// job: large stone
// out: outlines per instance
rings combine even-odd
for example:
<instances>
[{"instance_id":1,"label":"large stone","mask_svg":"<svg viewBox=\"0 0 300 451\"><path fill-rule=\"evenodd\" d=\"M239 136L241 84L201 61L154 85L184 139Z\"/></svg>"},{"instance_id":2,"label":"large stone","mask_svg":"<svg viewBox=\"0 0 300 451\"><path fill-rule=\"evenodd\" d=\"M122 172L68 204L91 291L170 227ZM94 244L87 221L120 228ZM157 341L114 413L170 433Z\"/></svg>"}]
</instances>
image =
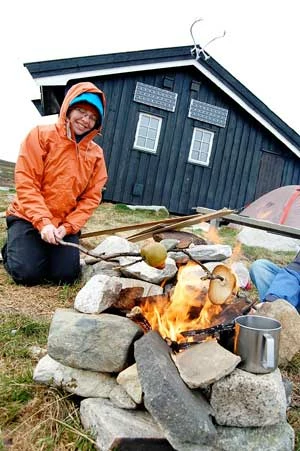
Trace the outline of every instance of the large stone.
<instances>
[{"instance_id":1,"label":"large stone","mask_svg":"<svg viewBox=\"0 0 300 451\"><path fill-rule=\"evenodd\" d=\"M150 331L135 343L135 355L139 377L144 394L144 403L147 409L163 430L167 439L175 449L193 449L194 446L207 445L213 441L216 435L216 431L210 418L211 409L209 405L199 392L195 393L187 387L180 377L176 367L173 362L170 356L171 351L166 343L156 331Z\"/></svg>"},{"instance_id":2,"label":"large stone","mask_svg":"<svg viewBox=\"0 0 300 451\"><path fill-rule=\"evenodd\" d=\"M68 392L75 394L82 397L98 397L109 398L111 392L117 385L116 379L110 374L72 368L61 364L53 359L49 355L45 355L38 363L34 370L33 376L33 380L38 383L61 388Z\"/></svg>"},{"instance_id":3,"label":"large stone","mask_svg":"<svg viewBox=\"0 0 300 451\"><path fill-rule=\"evenodd\" d=\"M172 451L173 449L165 438L163 432L155 422L148 412L132 410L126 410L115 407L110 401L102 399L86 399L81 402L80 409L81 420L85 429L93 431L96 437L96 445L98 450L103 451L121 450L128 451Z\"/></svg>"},{"instance_id":4,"label":"large stone","mask_svg":"<svg viewBox=\"0 0 300 451\"><path fill-rule=\"evenodd\" d=\"M123 257L119 259L120 263L120 268L123 275L134 278L140 279L153 284L160 284L162 281L172 279L176 275L177 271L177 267L175 263L171 258L167 258L166 260L164 269L157 269L148 265L148 264L143 261L138 262L128 266L127 265L135 260L135 257Z\"/></svg>"},{"instance_id":5,"label":"large stone","mask_svg":"<svg viewBox=\"0 0 300 451\"><path fill-rule=\"evenodd\" d=\"M90 279L77 294L75 299L74 306L75 309L83 313L100 313L111 307L118 298L122 286L118 278L97 274Z\"/></svg>"},{"instance_id":6,"label":"large stone","mask_svg":"<svg viewBox=\"0 0 300 451\"><path fill-rule=\"evenodd\" d=\"M191 257L199 261L203 262L218 261L222 261L232 256L232 248L227 245L215 244L217 245L196 245L191 247L187 250ZM182 252L174 252L170 251L167 256L175 260L178 260L186 257L186 254Z\"/></svg>"},{"instance_id":7,"label":"large stone","mask_svg":"<svg viewBox=\"0 0 300 451\"><path fill-rule=\"evenodd\" d=\"M135 363L118 374L117 379L117 383L123 386L123 387L131 398L138 404L142 404L142 388L138 377L137 366Z\"/></svg>"},{"instance_id":8,"label":"large stone","mask_svg":"<svg viewBox=\"0 0 300 451\"><path fill-rule=\"evenodd\" d=\"M96 259L92 257L87 257L89 258L85 258L81 266L82 275L81 280L85 283L95 275L98 274L105 275L113 277L121 277L121 272L119 268L119 262L109 262L101 260Z\"/></svg>"},{"instance_id":9,"label":"large stone","mask_svg":"<svg viewBox=\"0 0 300 451\"><path fill-rule=\"evenodd\" d=\"M103 313L98 315L94 314L83 314L71 309L57 309L53 317L50 328L48 339L48 352L51 357L64 365L76 368L102 372L119 372L133 363L133 342L143 334L140 327L127 318L115 315Z\"/></svg>"},{"instance_id":10,"label":"large stone","mask_svg":"<svg viewBox=\"0 0 300 451\"><path fill-rule=\"evenodd\" d=\"M129 252L135 252L139 253L139 248L138 244L132 243L124 238L114 235L112 235L103 240L97 247L93 249L93 253L104 256Z\"/></svg>"},{"instance_id":11,"label":"large stone","mask_svg":"<svg viewBox=\"0 0 300 451\"><path fill-rule=\"evenodd\" d=\"M119 407L123 409L135 409L137 406L133 399L129 396L127 392L122 386L117 384L110 393L110 394L109 398L116 407Z\"/></svg>"},{"instance_id":12,"label":"large stone","mask_svg":"<svg viewBox=\"0 0 300 451\"><path fill-rule=\"evenodd\" d=\"M210 403L214 411L214 414L217 424L226 426L249 427L268 426L280 423L286 421L286 397L284 387L279 369L278 369L269 374L257 375L236 368L231 374L213 384Z\"/></svg>"},{"instance_id":13,"label":"large stone","mask_svg":"<svg viewBox=\"0 0 300 451\"><path fill-rule=\"evenodd\" d=\"M193 389L195 388L204 387L215 382L233 371L241 360L239 356L231 353L221 346L215 341L215 340L211 340L200 344L195 345L181 353L177 354L172 357L179 371L181 377L188 386Z\"/></svg>"},{"instance_id":14,"label":"large stone","mask_svg":"<svg viewBox=\"0 0 300 451\"><path fill-rule=\"evenodd\" d=\"M294 449L295 434L293 428L286 422L284 422L273 426L245 428L216 426L218 434L215 446L205 451L231 451L235 450L242 451L293 451Z\"/></svg>"},{"instance_id":15,"label":"large stone","mask_svg":"<svg viewBox=\"0 0 300 451\"><path fill-rule=\"evenodd\" d=\"M284 364L292 360L296 353L300 352L300 316L296 309L288 301L281 299L279 299L272 302L265 302L259 305L259 310L255 313L258 315L270 317L279 321L282 327L280 335L279 358L279 365Z\"/></svg>"}]
</instances>

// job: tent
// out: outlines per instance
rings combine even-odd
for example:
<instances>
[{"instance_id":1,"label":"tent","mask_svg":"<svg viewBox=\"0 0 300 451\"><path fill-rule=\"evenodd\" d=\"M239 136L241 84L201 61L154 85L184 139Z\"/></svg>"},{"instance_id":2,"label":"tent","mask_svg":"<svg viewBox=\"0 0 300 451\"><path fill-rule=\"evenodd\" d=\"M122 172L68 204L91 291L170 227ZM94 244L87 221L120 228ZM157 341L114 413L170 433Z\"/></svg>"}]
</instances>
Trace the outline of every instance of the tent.
<instances>
[{"instance_id":1,"label":"tent","mask_svg":"<svg viewBox=\"0 0 300 451\"><path fill-rule=\"evenodd\" d=\"M274 223L287 225L296 228L300 228L300 185L288 185L273 190L265 194L248 205L240 214L246 216L269 221Z\"/></svg>"}]
</instances>

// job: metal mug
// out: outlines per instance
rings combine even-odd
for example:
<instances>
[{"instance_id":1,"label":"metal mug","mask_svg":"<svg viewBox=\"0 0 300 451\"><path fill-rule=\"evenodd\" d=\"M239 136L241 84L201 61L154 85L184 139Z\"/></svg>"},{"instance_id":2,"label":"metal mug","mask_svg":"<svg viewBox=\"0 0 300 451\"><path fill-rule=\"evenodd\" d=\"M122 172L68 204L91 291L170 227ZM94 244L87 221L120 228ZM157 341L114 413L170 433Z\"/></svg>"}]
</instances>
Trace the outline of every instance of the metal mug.
<instances>
[{"instance_id":1,"label":"metal mug","mask_svg":"<svg viewBox=\"0 0 300 451\"><path fill-rule=\"evenodd\" d=\"M275 370L278 365L281 323L274 319L267 317L255 315L245 315L235 318L235 324L234 347L234 353L241 357L241 361L239 368L252 373L259 374L269 373Z\"/></svg>"}]
</instances>

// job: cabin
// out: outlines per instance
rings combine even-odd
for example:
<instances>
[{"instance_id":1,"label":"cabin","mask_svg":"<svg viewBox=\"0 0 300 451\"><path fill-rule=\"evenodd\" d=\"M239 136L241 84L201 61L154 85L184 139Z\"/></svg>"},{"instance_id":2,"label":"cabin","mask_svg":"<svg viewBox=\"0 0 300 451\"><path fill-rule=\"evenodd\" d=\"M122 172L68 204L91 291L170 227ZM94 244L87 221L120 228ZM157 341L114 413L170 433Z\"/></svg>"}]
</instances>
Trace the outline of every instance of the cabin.
<instances>
[{"instance_id":1,"label":"cabin","mask_svg":"<svg viewBox=\"0 0 300 451\"><path fill-rule=\"evenodd\" d=\"M107 98L107 109L103 125L103 131L97 142L104 148L109 177L104 194L104 201L137 205L164 205L173 214L191 214L196 207L241 209L263 194L280 186L300 184L300 136L215 60L199 48L178 47L80 57L23 64L40 87L41 99L33 101L43 116L58 113L66 91L72 85L80 81L91 81L103 90Z\"/></svg>"}]
</instances>

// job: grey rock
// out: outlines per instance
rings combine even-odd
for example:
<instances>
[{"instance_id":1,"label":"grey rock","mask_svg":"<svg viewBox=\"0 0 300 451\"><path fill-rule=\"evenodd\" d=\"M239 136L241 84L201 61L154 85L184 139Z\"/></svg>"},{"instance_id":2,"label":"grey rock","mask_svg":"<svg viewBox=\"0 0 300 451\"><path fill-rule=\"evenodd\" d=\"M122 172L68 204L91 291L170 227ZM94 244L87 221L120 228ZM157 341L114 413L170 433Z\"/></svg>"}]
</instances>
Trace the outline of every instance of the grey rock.
<instances>
[{"instance_id":1,"label":"grey rock","mask_svg":"<svg viewBox=\"0 0 300 451\"><path fill-rule=\"evenodd\" d=\"M105 313L99 314L83 314L71 309L57 309L53 317L50 328L48 339L48 353L51 357L64 365L76 368L102 372L120 372L128 366L132 364L133 342L140 337L143 333L140 328L129 319L119 316Z\"/></svg>"},{"instance_id":2,"label":"grey rock","mask_svg":"<svg viewBox=\"0 0 300 451\"><path fill-rule=\"evenodd\" d=\"M97 247L93 249L93 253L107 256L113 254L128 252L139 252L139 245L130 242L124 238L114 235L108 237L101 242Z\"/></svg>"},{"instance_id":3,"label":"grey rock","mask_svg":"<svg viewBox=\"0 0 300 451\"><path fill-rule=\"evenodd\" d=\"M215 446L214 446L208 451L231 451L235 450L242 451L294 451L294 446L295 436L293 428L286 422L284 422L273 426L245 428L231 427L227 427L217 426L217 430L218 434Z\"/></svg>"},{"instance_id":4,"label":"grey rock","mask_svg":"<svg viewBox=\"0 0 300 451\"><path fill-rule=\"evenodd\" d=\"M142 404L142 389L138 375L137 369L137 365L135 364L124 370L118 374L117 379L117 383L123 386L123 387L131 398L135 401L136 404Z\"/></svg>"},{"instance_id":5,"label":"grey rock","mask_svg":"<svg viewBox=\"0 0 300 451\"><path fill-rule=\"evenodd\" d=\"M167 439L175 449L179 449L183 446L188 448L197 445L206 445L215 439L216 431L209 416L211 412L210 406L200 393L196 393L188 389L180 377L178 372L170 356L170 349L157 332L151 331L135 342L135 355L139 377L144 394L144 403L147 409L163 430Z\"/></svg>"},{"instance_id":6,"label":"grey rock","mask_svg":"<svg viewBox=\"0 0 300 451\"><path fill-rule=\"evenodd\" d=\"M195 345L181 353L172 356L176 366L178 369L181 377L188 386L193 389L206 386L213 383L232 372L241 360L239 356L231 353L221 346L214 340Z\"/></svg>"},{"instance_id":7,"label":"grey rock","mask_svg":"<svg viewBox=\"0 0 300 451\"><path fill-rule=\"evenodd\" d=\"M202 262L213 261L222 261L232 256L232 248L227 245L221 245L217 244L215 245L196 245L192 247L189 247L188 251L191 256L195 259ZM184 257L186 257L186 254L182 252L173 252L168 252L168 257L173 258L175 261Z\"/></svg>"},{"instance_id":8,"label":"grey rock","mask_svg":"<svg viewBox=\"0 0 300 451\"><path fill-rule=\"evenodd\" d=\"M81 268L82 274L82 281L85 283L96 274L100 274L109 276L114 277L114 276L119 277L121 276L121 272L119 268L119 262L112 262L100 261L92 257L89 257L84 260L86 264L83 264Z\"/></svg>"},{"instance_id":9,"label":"grey rock","mask_svg":"<svg viewBox=\"0 0 300 451\"><path fill-rule=\"evenodd\" d=\"M134 409L138 406L136 404L121 385L116 385L110 393L109 397L113 404L118 407L120 408L127 409Z\"/></svg>"},{"instance_id":10,"label":"grey rock","mask_svg":"<svg viewBox=\"0 0 300 451\"><path fill-rule=\"evenodd\" d=\"M265 302L261 304L259 309L256 314L273 318L279 321L282 327L280 335L279 358L279 365L285 364L290 361L300 350L300 316L296 309L288 301L281 299L279 299L272 302Z\"/></svg>"},{"instance_id":11,"label":"grey rock","mask_svg":"<svg viewBox=\"0 0 300 451\"><path fill-rule=\"evenodd\" d=\"M82 423L85 429L94 431L98 451L110 451L120 449L128 451L172 451L173 449L166 440L163 433L159 427L148 412L132 410L126 410L115 407L109 400L99 399L84 399L80 405L80 414Z\"/></svg>"},{"instance_id":12,"label":"grey rock","mask_svg":"<svg viewBox=\"0 0 300 451\"><path fill-rule=\"evenodd\" d=\"M210 402L213 409L216 422L220 425L242 427L249 427L268 426L280 423L286 420L286 396L279 369L278 369L269 374L257 375L236 368L231 374L213 384Z\"/></svg>"},{"instance_id":13,"label":"grey rock","mask_svg":"<svg viewBox=\"0 0 300 451\"><path fill-rule=\"evenodd\" d=\"M75 297L74 308L83 313L100 313L112 306L117 299L121 290L122 286L118 278L97 274L92 277L79 291Z\"/></svg>"},{"instance_id":14,"label":"grey rock","mask_svg":"<svg viewBox=\"0 0 300 451\"><path fill-rule=\"evenodd\" d=\"M109 374L77 369L65 366L51 358L49 355L45 355L38 363L34 370L33 376L33 380L38 383L61 388L68 392L75 394L82 397L99 397L108 398L113 388L117 386L116 378Z\"/></svg>"},{"instance_id":15,"label":"grey rock","mask_svg":"<svg viewBox=\"0 0 300 451\"><path fill-rule=\"evenodd\" d=\"M119 259L120 263L120 267L122 274L126 276L143 280L150 283L156 284L160 284L163 280L167 280L171 279L176 275L177 271L177 267L175 263L171 258L167 258L165 264L165 269L157 269L150 266L143 261L127 266L125 266L135 260L132 256L127 258L123 257Z\"/></svg>"}]
</instances>

